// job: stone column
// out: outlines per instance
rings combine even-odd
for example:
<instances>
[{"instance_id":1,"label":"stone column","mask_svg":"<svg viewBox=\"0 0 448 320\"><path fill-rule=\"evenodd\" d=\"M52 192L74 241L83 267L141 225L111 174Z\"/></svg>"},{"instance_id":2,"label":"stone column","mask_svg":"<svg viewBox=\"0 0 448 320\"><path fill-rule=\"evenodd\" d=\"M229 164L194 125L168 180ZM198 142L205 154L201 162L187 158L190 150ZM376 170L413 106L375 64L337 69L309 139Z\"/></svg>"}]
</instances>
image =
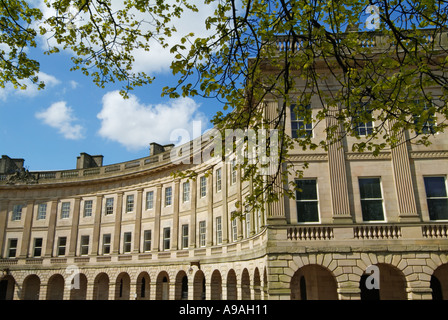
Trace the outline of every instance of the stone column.
<instances>
[{"instance_id":1,"label":"stone column","mask_svg":"<svg viewBox=\"0 0 448 320\"><path fill-rule=\"evenodd\" d=\"M115 279L110 279L109 281L109 285L108 300L115 300L116 289L117 285L115 281L117 280Z\"/></svg>"},{"instance_id":2,"label":"stone column","mask_svg":"<svg viewBox=\"0 0 448 320\"><path fill-rule=\"evenodd\" d=\"M119 192L117 195L116 215L115 220L115 225L114 232L112 254L118 254L120 251L120 247L119 249L120 244L121 234L122 212L122 206L123 192Z\"/></svg>"},{"instance_id":3,"label":"stone column","mask_svg":"<svg viewBox=\"0 0 448 320\"><path fill-rule=\"evenodd\" d=\"M169 290L168 299L171 300L175 300L175 281L170 281L168 286Z\"/></svg>"},{"instance_id":4,"label":"stone column","mask_svg":"<svg viewBox=\"0 0 448 320\"><path fill-rule=\"evenodd\" d=\"M134 248L133 252L135 253L139 253L140 251L141 237L141 233L142 201L142 197L143 189L138 189L137 191L136 206L135 221L134 234Z\"/></svg>"},{"instance_id":5,"label":"stone column","mask_svg":"<svg viewBox=\"0 0 448 320\"><path fill-rule=\"evenodd\" d=\"M206 280L205 287L205 300L211 300L211 284L210 282Z\"/></svg>"},{"instance_id":6,"label":"stone column","mask_svg":"<svg viewBox=\"0 0 448 320\"><path fill-rule=\"evenodd\" d=\"M158 184L156 191L155 211L154 228L154 233L153 238L154 236L154 241L152 241L153 251L157 252L158 250L159 252L160 242L160 224L161 208L162 190L162 186Z\"/></svg>"},{"instance_id":7,"label":"stone column","mask_svg":"<svg viewBox=\"0 0 448 320\"><path fill-rule=\"evenodd\" d=\"M222 225L222 243L225 244L229 243L229 233L228 220L229 222L228 213L228 191L227 193L229 180L228 177L228 164L224 161L222 168L222 190L221 188L222 196L222 217L221 221Z\"/></svg>"},{"instance_id":8,"label":"stone column","mask_svg":"<svg viewBox=\"0 0 448 320\"><path fill-rule=\"evenodd\" d=\"M327 127L338 126L338 132L334 133L339 137L333 142L329 141L328 152L328 160L331 191L331 195L333 214L333 219L335 222L348 223L352 222L349 201L347 176L345 154L343 147L342 127L341 126L336 118L338 111L337 106L329 106L328 116L326 117Z\"/></svg>"},{"instance_id":9,"label":"stone column","mask_svg":"<svg viewBox=\"0 0 448 320\"><path fill-rule=\"evenodd\" d=\"M394 174L395 187L397 196L399 211L399 217L400 221L415 222L420 221L420 219L417 211L416 198L414 190L414 185L412 177L411 166L409 157L408 146L406 140L405 133L401 132L398 137L398 143L395 147L391 149L392 167ZM390 126L394 125L390 122Z\"/></svg>"},{"instance_id":10,"label":"stone column","mask_svg":"<svg viewBox=\"0 0 448 320\"><path fill-rule=\"evenodd\" d=\"M408 287L406 288L407 296L408 300L432 300L432 290L430 287L430 281L409 281L408 283Z\"/></svg>"},{"instance_id":11,"label":"stone column","mask_svg":"<svg viewBox=\"0 0 448 320\"><path fill-rule=\"evenodd\" d=\"M272 202L267 205L267 224L286 224L285 208L284 201L284 196L279 196L278 201ZM273 183L273 193L280 194L282 187L278 184L281 184L281 181L274 181L274 177L268 176L267 179L267 183ZM279 173L277 179L281 179L281 173Z\"/></svg>"},{"instance_id":12,"label":"stone column","mask_svg":"<svg viewBox=\"0 0 448 320\"><path fill-rule=\"evenodd\" d=\"M137 300L138 295L137 292L137 285L136 281L132 281L132 278L130 282L130 287L129 300Z\"/></svg>"},{"instance_id":13,"label":"stone column","mask_svg":"<svg viewBox=\"0 0 448 320\"><path fill-rule=\"evenodd\" d=\"M173 204L173 225L171 238L172 243L171 248L173 250L177 250L179 246L178 247L179 231L179 206L180 186L180 182L178 179L174 181Z\"/></svg>"},{"instance_id":14,"label":"stone column","mask_svg":"<svg viewBox=\"0 0 448 320\"><path fill-rule=\"evenodd\" d=\"M30 237L31 237L31 231L34 209L34 201L30 200L27 205L26 209L26 213L23 230L22 237L22 243L19 257L21 258L25 258L28 256L29 250L31 244L30 241L32 241Z\"/></svg>"},{"instance_id":15,"label":"stone column","mask_svg":"<svg viewBox=\"0 0 448 320\"><path fill-rule=\"evenodd\" d=\"M238 166L237 170L236 191L237 196L237 200L239 203L239 210L242 214L244 211L242 197L242 182L241 167ZM237 239L239 242L239 240L243 239L243 231L242 216L238 218L237 219Z\"/></svg>"},{"instance_id":16,"label":"stone column","mask_svg":"<svg viewBox=\"0 0 448 320\"><path fill-rule=\"evenodd\" d=\"M9 201L7 200L1 200L0 203L0 252L0 256L2 257L6 257L7 255L6 249L7 250L6 246L4 246L5 235L7 223L8 211L8 207Z\"/></svg>"},{"instance_id":17,"label":"stone column","mask_svg":"<svg viewBox=\"0 0 448 320\"><path fill-rule=\"evenodd\" d=\"M341 300L360 300L361 296L361 290L359 287L359 282L354 282L348 281L345 283L341 283L339 287L337 289L338 299Z\"/></svg>"},{"instance_id":18,"label":"stone column","mask_svg":"<svg viewBox=\"0 0 448 320\"><path fill-rule=\"evenodd\" d=\"M49 257L53 256L53 251L55 232L57 217L57 212L58 200L52 200L50 204L50 208L49 223L47 235L47 243L45 249L45 257Z\"/></svg>"},{"instance_id":19,"label":"stone column","mask_svg":"<svg viewBox=\"0 0 448 320\"><path fill-rule=\"evenodd\" d=\"M96 195L96 203L94 221L93 235L92 244L92 254L93 256L98 255L100 239L99 240L100 235L100 231L102 212L102 196L98 195L97 197Z\"/></svg>"},{"instance_id":20,"label":"stone column","mask_svg":"<svg viewBox=\"0 0 448 320\"><path fill-rule=\"evenodd\" d=\"M74 201L74 205L72 223L70 237L70 244L68 254L70 256L75 256L76 254L76 248L78 239L78 232L80 209L80 203L81 199L80 197L76 197Z\"/></svg>"},{"instance_id":21,"label":"stone column","mask_svg":"<svg viewBox=\"0 0 448 320\"><path fill-rule=\"evenodd\" d=\"M192 179L191 196L191 205L190 220L190 224L191 230L189 230L190 234L190 248L196 248L196 219L197 199L197 181L196 179Z\"/></svg>"},{"instance_id":22,"label":"stone column","mask_svg":"<svg viewBox=\"0 0 448 320\"><path fill-rule=\"evenodd\" d=\"M208 176L207 181L207 205L208 207L207 212L206 233L206 245L209 247L213 245L213 191L214 193L213 186L213 170L212 173Z\"/></svg>"}]
</instances>

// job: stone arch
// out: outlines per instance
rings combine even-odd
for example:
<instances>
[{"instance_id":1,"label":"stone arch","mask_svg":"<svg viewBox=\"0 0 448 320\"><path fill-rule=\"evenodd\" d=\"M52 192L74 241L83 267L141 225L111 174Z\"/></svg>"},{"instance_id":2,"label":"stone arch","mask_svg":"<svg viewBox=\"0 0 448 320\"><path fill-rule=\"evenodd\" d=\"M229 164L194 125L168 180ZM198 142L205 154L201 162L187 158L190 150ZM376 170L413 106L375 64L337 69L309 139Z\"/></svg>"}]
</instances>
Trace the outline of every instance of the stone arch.
<instances>
[{"instance_id":1,"label":"stone arch","mask_svg":"<svg viewBox=\"0 0 448 320\"><path fill-rule=\"evenodd\" d=\"M430 285L432 292L432 298L435 300L448 300L448 264L442 264L436 268L431 276Z\"/></svg>"},{"instance_id":2,"label":"stone arch","mask_svg":"<svg viewBox=\"0 0 448 320\"><path fill-rule=\"evenodd\" d=\"M244 268L241 275L241 299L244 300L251 300L251 295L250 280L250 276L248 271L247 268Z\"/></svg>"},{"instance_id":3,"label":"stone arch","mask_svg":"<svg viewBox=\"0 0 448 320\"><path fill-rule=\"evenodd\" d=\"M87 298L87 287L88 281L86 275L82 273L78 274L74 276L79 278L75 279L72 280L72 286L70 290L70 300L86 300Z\"/></svg>"},{"instance_id":4,"label":"stone arch","mask_svg":"<svg viewBox=\"0 0 448 320\"><path fill-rule=\"evenodd\" d=\"M129 274L125 272L121 272L117 277L116 279L115 286L115 300L129 300L130 298L130 278Z\"/></svg>"},{"instance_id":5,"label":"stone arch","mask_svg":"<svg viewBox=\"0 0 448 320\"><path fill-rule=\"evenodd\" d=\"M63 276L60 274L54 274L49 278L47 286L47 291L46 300L63 300L64 296L64 290L65 282Z\"/></svg>"},{"instance_id":6,"label":"stone arch","mask_svg":"<svg viewBox=\"0 0 448 320\"><path fill-rule=\"evenodd\" d=\"M165 271L160 271L157 277L156 284L156 300L169 300L169 286L170 278L167 272Z\"/></svg>"},{"instance_id":7,"label":"stone arch","mask_svg":"<svg viewBox=\"0 0 448 320\"><path fill-rule=\"evenodd\" d=\"M0 279L0 300L13 300L14 297L15 279L13 276L9 274Z\"/></svg>"},{"instance_id":8,"label":"stone arch","mask_svg":"<svg viewBox=\"0 0 448 320\"><path fill-rule=\"evenodd\" d=\"M368 274L363 274L360 279L361 299L397 300L407 300L406 285L406 279L402 271L394 265L385 263L378 263L374 265L378 267L379 275L374 275L376 269ZM371 288L373 289L368 289L366 283L372 281L378 281L379 278L379 289Z\"/></svg>"},{"instance_id":9,"label":"stone arch","mask_svg":"<svg viewBox=\"0 0 448 320\"><path fill-rule=\"evenodd\" d=\"M329 269L317 264L309 264L303 266L296 271L292 277L290 282L291 296L291 300L338 300L337 287L337 282L335 276Z\"/></svg>"},{"instance_id":10,"label":"stone arch","mask_svg":"<svg viewBox=\"0 0 448 320\"><path fill-rule=\"evenodd\" d=\"M26 277L23 282L22 291L22 295L21 299L24 300L39 300L40 288L41 281L39 277L35 274L31 274Z\"/></svg>"},{"instance_id":11,"label":"stone arch","mask_svg":"<svg viewBox=\"0 0 448 320\"><path fill-rule=\"evenodd\" d=\"M188 277L185 271L182 270L177 273L175 280L175 300L188 300Z\"/></svg>"},{"instance_id":12,"label":"stone arch","mask_svg":"<svg viewBox=\"0 0 448 320\"><path fill-rule=\"evenodd\" d=\"M97 274L94 280L93 296L93 300L108 300L109 298L109 276L104 272Z\"/></svg>"},{"instance_id":13,"label":"stone arch","mask_svg":"<svg viewBox=\"0 0 448 320\"><path fill-rule=\"evenodd\" d=\"M195 274L194 276L193 285L193 299L196 300L205 300L206 298L206 292L205 287L206 281L205 276L202 270L198 270Z\"/></svg>"},{"instance_id":14,"label":"stone arch","mask_svg":"<svg viewBox=\"0 0 448 320\"><path fill-rule=\"evenodd\" d=\"M234 269L230 269L227 274L227 279L226 283L227 291L227 300L237 300L238 297L237 292L237 278Z\"/></svg>"},{"instance_id":15,"label":"stone arch","mask_svg":"<svg viewBox=\"0 0 448 320\"><path fill-rule=\"evenodd\" d=\"M136 282L136 288L137 300L149 300L150 298L150 277L148 273L149 272L143 271L138 275Z\"/></svg>"},{"instance_id":16,"label":"stone arch","mask_svg":"<svg viewBox=\"0 0 448 320\"><path fill-rule=\"evenodd\" d=\"M210 290L211 288L210 296L211 294L210 299L213 300L222 300L222 279L221 274L219 270L215 269L212 274L210 284Z\"/></svg>"}]
</instances>

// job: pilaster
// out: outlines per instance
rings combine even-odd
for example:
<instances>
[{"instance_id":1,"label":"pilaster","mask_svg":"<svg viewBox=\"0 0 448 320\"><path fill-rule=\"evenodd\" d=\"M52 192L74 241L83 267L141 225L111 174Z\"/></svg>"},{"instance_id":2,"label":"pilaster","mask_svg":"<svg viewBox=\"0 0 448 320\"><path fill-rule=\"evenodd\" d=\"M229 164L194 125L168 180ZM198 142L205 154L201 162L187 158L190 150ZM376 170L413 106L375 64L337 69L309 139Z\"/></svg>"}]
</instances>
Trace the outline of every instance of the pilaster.
<instances>
[{"instance_id":1,"label":"pilaster","mask_svg":"<svg viewBox=\"0 0 448 320\"><path fill-rule=\"evenodd\" d=\"M346 167L345 154L342 142L342 128L337 119L336 116L338 112L337 107L333 107L329 106L329 114L326 119L327 123L327 127L331 127L338 126L337 139L334 141L329 142L328 151L328 159L330 183L331 188L332 212L334 221L343 223L348 222L352 222L352 217L351 217L348 192L348 185Z\"/></svg>"},{"instance_id":2,"label":"pilaster","mask_svg":"<svg viewBox=\"0 0 448 320\"><path fill-rule=\"evenodd\" d=\"M118 254L120 250L119 250L121 235L122 210L123 196L123 192L118 192L117 195L117 202L115 215L115 220L114 235L113 240L114 238L112 252L114 254Z\"/></svg>"},{"instance_id":3,"label":"pilaster","mask_svg":"<svg viewBox=\"0 0 448 320\"><path fill-rule=\"evenodd\" d=\"M404 132L401 132L397 138L398 141L396 146L391 149L392 167L394 174L395 187L396 191L399 211L399 217L400 221L418 221L420 220L417 209L415 192L414 191L414 185L412 177L411 166L406 138Z\"/></svg>"},{"instance_id":4,"label":"pilaster","mask_svg":"<svg viewBox=\"0 0 448 320\"><path fill-rule=\"evenodd\" d=\"M68 254L70 256L74 256L76 253L76 249L78 238L78 226L79 224L80 206L81 197L76 197L74 201L74 205L72 223L70 237L70 244Z\"/></svg>"},{"instance_id":5,"label":"pilaster","mask_svg":"<svg viewBox=\"0 0 448 320\"><path fill-rule=\"evenodd\" d=\"M23 229L22 243L20 253L20 258L26 258L28 255L30 245L31 229L33 217L34 205L34 201L30 200L27 204L26 210L26 214Z\"/></svg>"},{"instance_id":6,"label":"pilaster","mask_svg":"<svg viewBox=\"0 0 448 320\"><path fill-rule=\"evenodd\" d=\"M136 204L135 223L134 232L134 247L133 251L134 253L138 253L140 252L141 236L141 229L142 209L142 197L143 189L138 189L137 191Z\"/></svg>"}]
</instances>

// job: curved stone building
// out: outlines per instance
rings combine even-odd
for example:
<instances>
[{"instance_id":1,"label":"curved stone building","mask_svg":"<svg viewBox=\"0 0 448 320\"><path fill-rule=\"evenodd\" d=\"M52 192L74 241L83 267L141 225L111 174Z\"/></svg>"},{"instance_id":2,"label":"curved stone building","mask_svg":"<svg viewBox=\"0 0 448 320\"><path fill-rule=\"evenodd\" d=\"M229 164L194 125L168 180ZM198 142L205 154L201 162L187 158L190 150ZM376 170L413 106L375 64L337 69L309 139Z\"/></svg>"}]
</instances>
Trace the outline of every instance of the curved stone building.
<instances>
[{"instance_id":1,"label":"curved stone building","mask_svg":"<svg viewBox=\"0 0 448 320\"><path fill-rule=\"evenodd\" d=\"M430 137L432 145L425 148L405 141L397 147L379 154L350 152L355 139L347 137L328 150L302 151L301 147L291 151L291 162L299 168L305 161L310 164L300 179L290 175L289 179L305 191L295 199L284 198L264 212L251 212L242 219L231 219L238 200L242 202L251 191L251 182L242 182L240 169L231 161L225 162L212 159L195 164L175 164L171 158L172 146L151 145L150 157L104 166L102 156L79 155L75 170L32 172L23 169L24 160L2 156L0 166L0 299L177 299L448 299L448 293L448 139L446 133ZM326 124L322 122L311 128L313 139L321 140ZM178 171L192 170L198 175L194 180L172 176ZM290 134L300 120L288 115L285 130ZM274 110L280 101L266 99L266 110ZM310 103L314 113L322 106L317 97ZM368 130L375 124L369 123L363 129ZM208 144L199 142L199 150Z\"/></svg>"}]
</instances>

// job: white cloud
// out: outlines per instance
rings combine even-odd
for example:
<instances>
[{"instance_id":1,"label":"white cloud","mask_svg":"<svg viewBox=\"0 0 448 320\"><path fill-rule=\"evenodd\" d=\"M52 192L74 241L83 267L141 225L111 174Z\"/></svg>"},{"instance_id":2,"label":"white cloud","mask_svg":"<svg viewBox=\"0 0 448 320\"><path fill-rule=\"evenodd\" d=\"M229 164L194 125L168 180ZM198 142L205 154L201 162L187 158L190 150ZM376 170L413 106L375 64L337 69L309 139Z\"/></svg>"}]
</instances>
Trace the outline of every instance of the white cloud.
<instances>
[{"instance_id":1,"label":"white cloud","mask_svg":"<svg viewBox=\"0 0 448 320\"><path fill-rule=\"evenodd\" d=\"M7 97L13 94L19 96L32 98L37 96L41 90L38 90L38 86L32 82L28 79L23 79L25 80L18 81L22 84L26 85L26 89L23 90L19 88L15 88L12 84L8 83L2 91L2 95L0 96L0 100L6 101ZM38 72L39 81L43 81L46 85L45 88L50 88L60 84L60 81L55 77L49 74L42 72Z\"/></svg>"},{"instance_id":2,"label":"white cloud","mask_svg":"<svg viewBox=\"0 0 448 320\"><path fill-rule=\"evenodd\" d=\"M73 80L71 80L70 83L70 85L72 89L76 89L79 85L79 83Z\"/></svg>"},{"instance_id":3,"label":"white cloud","mask_svg":"<svg viewBox=\"0 0 448 320\"><path fill-rule=\"evenodd\" d=\"M165 72L169 71L170 65L174 58L175 54L170 53L171 47L177 44L181 44L181 38L190 33L194 33L195 37L206 37L211 35L217 31L215 30L206 30L205 26L205 22L207 18L213 15L216 8L213 3L206 5L200 0L192 0L191 3L196 5L198 9L198 12L192 12L187 9L183 12L180 18L173 18L171 25L175 26L176 30L169 38L165 37L169 47L163 48L160 43L153 39L149 40L150 50L148 53L142 49L137 49L132 52L135 58L133 70L139 72L145 72L150 74L155 73ZM187 49L189 49L186 42Z\"/></svg>"},{"instance_id":4,"label":"white cloud","mask_svg":"<svg viewBox=\"0 0 448 320\"><path fill-rule=\"evenodd\" d=\"M42 120L44 124L48 125L59 130L59 131L66 139L77 140L83 138L83 131L84 129L81 125L73 123L77 120L73 115L73 111L72 108L68 107L65 101L61 101L54 103L47 109L43 111L35 113L36 118Z\"/></svg>"},{"instance_id":5,"label":"white cloud","mask_svg":"<svg viewBox=\"0 0 448 320\"><path fill-rule=\"evenodd\" d=\"M202 128L203 130L208 122L204 114L198 110L199 106L192 98L183 98L172 100L165 104L149 105L145 105L140 102L136 96L130 94L128 99L123 99L118 91L113 91L104 95L102 102L103 104L102 109L97 116L101 121L101 127L98 133L103 137L118 142L123 145L129 150L136 150L147 147L152 142L163 144L173 143L170 139L170 135L174 129L182 129L192 133L193 128L192 121L201 121Z\"/></svg>"},{"instance_id":6,"label":"white cloud","mask_svg":"<svg viewBox=\"0 0 448 320\"><path fill-rule=\"evenodd\" d=\"M133 72L145 72L150 75L169 71L169 67L175 55L170 52L171 47L180 43L181 38L190 33L194 33L196 37L206 37L216 32L216 30L206 30L205 25L206 19L214 14L216 7L215 2L205 5L203 0L191 0L190 3L196 5L199 11L195 12L185 8L180 18L173 17L169 25L175 27L177 31L169 37L164 36L168 44L168 47L164 47L156 40L151 38L148 42L150 48L149 52L142 49L133 49L132 54L135 59L133 63ZM155 33L151 16L146 12L141 12L135 9L130 9L129 14L134 21L142 21L139 27L143 33L151 29ZM48 50L49 47L58 47L63 52L70 55L75 55L74 51L69 48L63 49L62 45L57 43L55 38L50 36L51 32L43 36L38 36L42 50ZM74 7L69 7L70 17L76 16L73 20L74 27L77 28L90 21L88 14L83 12L79 13ZM45 19L55 16L56 12L52 7L48 8L44 0L35 0ZM111 0L111 12L117 12L125 8L125 3L121 0ZM175 0L165 0L164 2L174 6ZM102 49L97 45L93 45L97 50ZM46 26L49 31L50 27Z\"/></svg>"}]
</instances>

